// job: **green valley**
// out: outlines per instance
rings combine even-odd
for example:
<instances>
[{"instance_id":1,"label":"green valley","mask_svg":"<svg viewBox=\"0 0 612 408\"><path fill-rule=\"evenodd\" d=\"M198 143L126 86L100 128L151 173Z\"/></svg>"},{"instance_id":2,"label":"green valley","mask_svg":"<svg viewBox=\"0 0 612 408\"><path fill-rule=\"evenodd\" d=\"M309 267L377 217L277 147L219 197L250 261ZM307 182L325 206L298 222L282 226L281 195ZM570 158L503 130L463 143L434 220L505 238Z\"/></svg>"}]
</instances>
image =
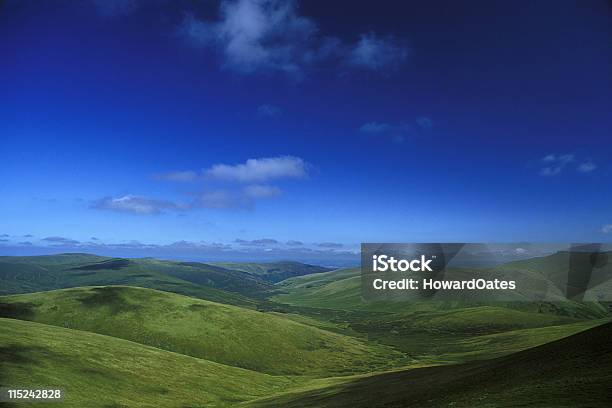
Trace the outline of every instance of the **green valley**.
<instances>
[{"instance_id":1,"label":"green valley","mask_svg":"<svg viewBox=\"0 0 612 408\"><path fill-rule=\"evenodd\" d=\"M611 317L608 303L567 300L551 302L482 302L472 298L461 301L364 302L361 298L359 268L332 270L291 262L265 263L207 263L100 257L81 253L30 257L0 257L0 369L0 386L55 386L66 389L65 406L124 407L198 407L203 406L312 407L377 406L392 407L410 405L428 407L467 406L482 407L503 406L514 395L518 405L533 401L535 406L573 406L570 392L593 406L607 406L593 394L608 380L609 359L596 357L612 351L604 338L609 335ZM564 253L491 267L495 274L517 269L531 280L554 280ZM100 395L93 404L88 404L92 395Z\"/></svg>"}]
</instances>

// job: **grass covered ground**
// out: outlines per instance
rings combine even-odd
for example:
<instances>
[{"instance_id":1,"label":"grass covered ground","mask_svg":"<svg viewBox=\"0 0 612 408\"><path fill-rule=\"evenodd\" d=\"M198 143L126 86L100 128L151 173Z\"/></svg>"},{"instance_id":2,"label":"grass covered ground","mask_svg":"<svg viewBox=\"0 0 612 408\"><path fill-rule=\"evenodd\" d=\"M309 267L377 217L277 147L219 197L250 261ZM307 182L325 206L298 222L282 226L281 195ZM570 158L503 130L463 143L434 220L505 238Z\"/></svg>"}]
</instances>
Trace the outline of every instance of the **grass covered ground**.
<instances>
[{"instance_id":1,"label":"grass covered ground","mask_svg":"<svg viewBox=\"0 0 612 408\"><path fill-rule=\"evenodd\" d=\"M32 322L0 318L0 383L5 386L32 387L58 387L65 390L65 401L57 406L78 408L163 407L230 407L244 401L282 391L299 381L295 378L272 376L191 357L107 336ZM40 407L48 407L50 403L39 403Z\"/></svg>"},{"instance_id":2,"label":"grass covered ground","mask_svg":"<svg viewBox=\"0 0 612 408\"><path fill-rule=\"evenodd\" d=\"M69 328L89 331L125 339L171 351L234 366L272 374L286 374L320 376L343 375L376 370L399 364L403 354L390 348L294 321L277 314L265 313L149 289L115 286L78 288L0 297L0 315Z\"/></svg>"},{"instance_id":3,"label":"grass covered ground","mask_svg":"<svg viewBox=\"0 0 612 408\"><path fill-rule=\"evenodd\" d=\"M370 303L362 301L358 268L317 273L316 267L294 263L253 264L243 263L209 264L97 257L85 254L67 254L45 257L0 257L0 289L3 293L34 292L0 297L0 342L0 385L34 386L63 384L68 393L68 406L139 407L267 406L272 407L396 407L411 406L436 407L577 406L608 407L606 397L610 348L601 340L611 332L597 327L610 321L609 305L597 302L483 302L474 301L384 302ZM522 267L527 276L556 281L559 256L497 266L500 273ZM279 278L307 273L272 285Z\"/></svg>"}]
</instances>

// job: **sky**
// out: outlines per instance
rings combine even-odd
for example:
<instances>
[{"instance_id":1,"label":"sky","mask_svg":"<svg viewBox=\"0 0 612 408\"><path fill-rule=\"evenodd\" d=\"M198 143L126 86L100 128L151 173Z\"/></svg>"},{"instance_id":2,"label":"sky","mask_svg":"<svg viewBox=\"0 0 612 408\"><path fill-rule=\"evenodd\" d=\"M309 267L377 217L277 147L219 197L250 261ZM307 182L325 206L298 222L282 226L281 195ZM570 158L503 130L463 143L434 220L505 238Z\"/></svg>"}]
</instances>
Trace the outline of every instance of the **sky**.
<instances>
[{"instance_id":1,"label":"sky","mask_svg":"<svg viewBox=\"0 0 612 408\"><path fill-rule=\"evenodd\" d=\"M203 259L291 259L333 263L354 260L362 242L611 242L612 236L612 3L605 1L457 1L399 2L235 0L210 1L130 0L37 1L3 0L0 17L0 255L88 251L108 255Z\"/></svg>"}]
</instances>

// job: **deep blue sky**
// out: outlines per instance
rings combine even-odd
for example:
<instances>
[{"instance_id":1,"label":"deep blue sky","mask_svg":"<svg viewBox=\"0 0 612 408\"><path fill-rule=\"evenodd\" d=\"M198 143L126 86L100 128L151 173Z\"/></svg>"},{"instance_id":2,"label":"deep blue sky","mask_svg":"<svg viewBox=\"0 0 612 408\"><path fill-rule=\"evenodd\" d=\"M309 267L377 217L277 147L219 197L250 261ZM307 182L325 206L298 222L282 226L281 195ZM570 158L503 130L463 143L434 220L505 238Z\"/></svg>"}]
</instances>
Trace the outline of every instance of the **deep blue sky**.
<instances>
[{"instance_id":1,"label":"deep blue sky","mask_svg":"<svg viewBox=\"0 0 612 408\"><path fill-rule=\"evenodd\" d=\"M222 250L247 251L254 257L325 257L328 253L357 250L359 242L611 241L612 227L612 7L605 1L503 1L356 2L352 1L283 3L268 0L212 1L9 1L0 9L0 194L0 251L7 254L75 250L109 253L121 247L130 254L207 256Z\"/></svg>"}]
</instances>

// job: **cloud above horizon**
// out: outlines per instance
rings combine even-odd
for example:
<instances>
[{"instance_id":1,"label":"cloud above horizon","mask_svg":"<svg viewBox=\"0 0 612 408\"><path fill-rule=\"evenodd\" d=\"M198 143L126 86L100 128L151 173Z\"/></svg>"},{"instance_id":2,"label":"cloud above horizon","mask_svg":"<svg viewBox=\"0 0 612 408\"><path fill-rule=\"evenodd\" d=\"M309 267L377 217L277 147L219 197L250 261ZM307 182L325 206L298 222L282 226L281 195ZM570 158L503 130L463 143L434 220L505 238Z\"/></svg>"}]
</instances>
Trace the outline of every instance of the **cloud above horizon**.
<instances>
[{"instance_id":1,"label":"cloud above horizon","mask_svg":"<svg viewBox=\"0 0 612 408\"><path fill-rule=\"evenodd\" d=\"M170 201L153 199L140 196L127 195L115 198L111 197L106 197L96 201L91 204L91 208L95 209L136 214L143 214L147 215L154 214L158 214L166 210L175 210L185 208L180 205Z\"/></svg>"},{"instance_id":2,"label":"cloud above horizon","mask_svg":"<svg viewBox=\"0 0 612 408\"><path fill-rule=\"evenodd\" d=\"M76 245L80 244L80 242L76 240L71 239L59 236L51 236L41 239L41 241L56 245Z\"/></svg>"},{"instance_id":3,"label":"cloud above horizon","mask_svg":"<svg viewBox=\"0 0 612 408\"><path fill-rule=\"evenodd\" d=\"M232 165L224 164L215 164L211 168L204 170L204 174L211 179L244 183L257 183L280 179L299 179L307 177L307 164L303 159L292 156L280 156L268 158L249 159L244 163Z\"/></svg>"},{"instance_id":4,"label":"cloud above horizon","mask_svg":"<svg viewBox=\"0 0 612 408\"><path fill-rule=\"evenodd\" d=\"M580 164L577 168L578 171L582 173L589 173L597 169L597 166L593 162L589 160Z\"/></svg>"},{"instance_id":5,"label":"cloud above horizon","mask_svg":"<svg viewBox=\"0 0 612 408\"><path fill-rule=\"evenodd\" d=\"M234 243L244 246L255 246L260 247L264 246L275 245L279 243L277 240L268 238L264 238L262 239L250 240L238 239L234 240Z\"/></svg>"},{"instance_id":6,"label":"cloud above horizon","mask_svg":"<svg viewBox=\"0 0 612 408\"><path fill-rule=\"evenodd\" d=\"M405 122L396 124L385 122L379 122L375 121L364 123L359 129L360 133L371 136L374 136L386 138L396 143L403 143L406 139L423 136L434 127L433 119L426 117L420 117L412 122Z\"/></svg>"},{"instance_id":7,"label":"cloud above horizon","mask_svg":"<svg viewBox=\"0 0 612 408\"><path fill-rule=\"evenodd\" d=\"M395 68L405 61L409 55L408 48L400 44L391 36L384 38L377 36L375 33L371 32L367 34L362 34L359 40L351 50L348 55L347 61L350 66L368 70L379 71L386 69Z\"/></svg>"},{"instance_id":8,"label":"cloud above horizon","mask_svg":"<svg viewBox=\"0 0 612 408\"><path fill-rule=\"evenodd\" d=\"M339 62L350 67L374 71L394 68L405 61L408 55L408 48L391 36L383 38L372 32L361 35L356 44L348 44L335 37L322 35L313 19L299 15L297 1L267 0L223 0L220 4L218 17L214 20L202 20L188 12L179 26L179 33L193 44L200 47L218 50L223 60L222 66L239 73L247 74L259 72L280 72L293 76L301 76L304 70L322 62Z\"/></svg>"},{"instance_id":9,"label":"cloud above horizon","mask_svg":"<svg viewBox=\"0 0 612 408\"><path fill-rule=\"evenodd\" d=\"M540 160L540 164L541 168L539 174L546 177L559 175L565 171L569 166L573 167L577 160L576 156L573 154L556 154L552 153L545 156ZM596 165L592 160L587 160L582 162L575 167L575 170L580 173L589 173L597 169Z\"/></svg>"}]
</instances>

